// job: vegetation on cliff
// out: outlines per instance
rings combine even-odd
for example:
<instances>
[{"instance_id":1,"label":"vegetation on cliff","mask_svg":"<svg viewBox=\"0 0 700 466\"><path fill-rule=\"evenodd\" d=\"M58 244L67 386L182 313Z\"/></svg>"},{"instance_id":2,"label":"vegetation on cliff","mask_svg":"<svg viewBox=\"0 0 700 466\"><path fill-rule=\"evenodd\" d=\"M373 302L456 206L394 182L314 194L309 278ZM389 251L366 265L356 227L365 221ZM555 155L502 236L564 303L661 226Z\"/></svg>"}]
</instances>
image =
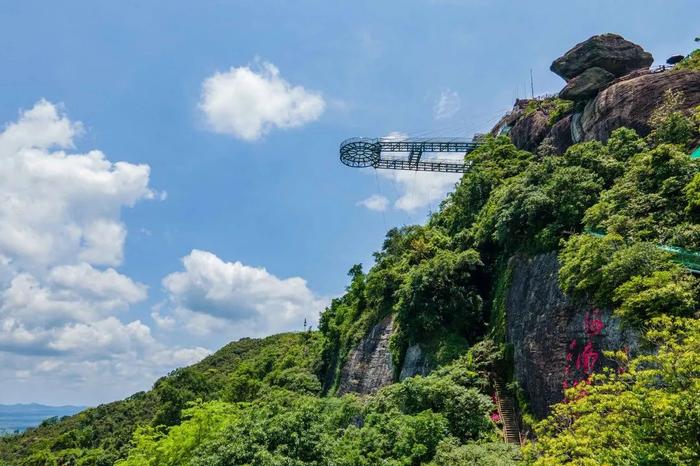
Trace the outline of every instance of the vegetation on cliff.
<instances>
[{"instance_id":1,"label":"vegetation on cliff","mask_svg":"<svg viewBox=\"0 0 700 466\"><path fill-rule=\"evenodd\" d=\"M696 49L691 53L683 60L675 66L675 69L682 70L686 69L700 71L700 49Z\"/></svg>"}]
</instances>

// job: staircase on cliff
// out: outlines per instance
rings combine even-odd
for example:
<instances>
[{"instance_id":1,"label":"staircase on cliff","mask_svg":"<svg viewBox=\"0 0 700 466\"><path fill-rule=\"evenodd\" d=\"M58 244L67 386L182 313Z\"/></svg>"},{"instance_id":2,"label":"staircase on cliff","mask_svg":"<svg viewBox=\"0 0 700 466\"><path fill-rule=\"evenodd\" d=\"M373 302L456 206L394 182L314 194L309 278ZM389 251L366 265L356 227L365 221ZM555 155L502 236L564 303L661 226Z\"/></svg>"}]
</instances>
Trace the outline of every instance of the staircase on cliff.
<instances>
[{"instance_id":1,"label":"staircase on cliff","mask_svg":"<svg viewBox=\"0 0 700 466\"><path fill-rule=\"evenodd\" d=\"M504 440L508 443L521 445L521 436L518 417L514 398L504 384L501 378L497 374L493 378L493 382L496 394L496 403L500 418L503 425L503 432Z\"/></svg>"}]
</instances>

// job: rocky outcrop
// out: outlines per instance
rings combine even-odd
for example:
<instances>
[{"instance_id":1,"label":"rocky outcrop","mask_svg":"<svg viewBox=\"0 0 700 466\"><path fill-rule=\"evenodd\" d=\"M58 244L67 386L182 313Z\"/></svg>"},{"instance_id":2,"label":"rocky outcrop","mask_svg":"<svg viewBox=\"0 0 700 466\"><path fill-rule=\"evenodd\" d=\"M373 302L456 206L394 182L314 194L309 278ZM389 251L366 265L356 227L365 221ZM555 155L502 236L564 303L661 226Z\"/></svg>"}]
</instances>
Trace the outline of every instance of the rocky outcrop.
<instances>
[{"instance_id":1,"label":"rocky outcrop","mask_svg":"<svg viewBox=\"0 0 700 466\"><path fill-rule=\"evenodd\" d=\"M389 349L389 341L393 328L393 316L389 315L375 325L356 347L350 351L346 362L341 370L341 376L338 391L340 395L351 392L362 394L370 394L387 385L391 384L394 379L394 368L391 353Z\"/></svg>"},{"instance_id":2,"label":"rocky outcrop","mask_svg":"<svg viewBox=\"0 0 700 466\"><path fill-rule=\"evenodd\" d=\"M518 257L510 259L511 280L505 303L507 340L513 347L514 376L528 399L531 410L538 417L542 418L549 413L551 405L562 400L564 388L585 379L594 371L599 371L603 366L616 367L615 362L604 357L603 352L610 350L637 351L638 335L632 331L622 329L618 320L608 310L596 309L589 305L572 302L560 289L557 280L559 266L555 252L530 258Z\"/></svg>"},{"instance_id":3,"label":"rocky outcrop","mask_svg":"<svg viewBox=\"0 0 700 466\"><path fill-rule=\"evenodd\" d=\"M616 77L625 75L632 71L643 68L647 68L654 62L651 54L645 51L638 45L631 42L616 34L604 34L594 36L578 44L552 63L550 70L568 81L578 76L588 69L594 67L602 68Z\"/></svg>"},{"instance_id":4,"label":"rocky outcrop","mask_svg":"<svg viewBox=\"0 0 700 466\"><path fill-rule=\"evenodd\" d=\"M559 94L559 98L575 101L584 101L593 97L608 84L616 78L613 74L599 67L593 67L586 70L579 75L571 79Z\"/></svg>"},{"instance_id":5,"label":"rocky outcrop","mask_svg":"<svg viewBox=\"0 0 700 466\"><path fill-rule=\"evenodd\" d=\"M404 380L405 378L412 377L416 375L427 375L433 368L428 359L427 356L419 344L414 344L409 346L406 352L400 373L399 380Z\"/></svg>"},{"instance_id":6,"label":"rocky outcrop","mask_svg":"<svg viewBox=\"0 0 700 466\"><path fill-rule=\"evenodd\" d=\"M654 109L662 103L664 94L668 90L683 92L685 98L683 108L678 110L686 110L700 105L700 73L693 71L667 71L656 73L647 73L619 80L600 92L595 98L586 105L581 120L582 128L585 140L597 140L606 141L612 131L623 126L635 129L641 135L646 135L650 130L648 123L649 118Z\"/></svg>"},{"instance_id":7,"label":"rocky outcrop","mask_svg":"<svg viewBox=\"0 0 700 466\"><path fill-rule=\"evenodd\" d=\"M538 109L528 114L524 114L513 124L509 134L514 145L520 149L529 151L533 151L537 148L547 135L551 127L547 114L542 109Z\"/></svg>"},{"instance_id":8,"label":"rocky outcrop","mask_svg":"<svg viewBox=\"0 0 700 466\"><path fill-rule=\"evenodd\" d=\"M678 110L687 111L700 105L700 72L689 70L666 70L661 71L637 70L625 76L615 79L586 101L579 101L574 114L567 115L551 126L550 117L543 109L547 105L542 105L535 111L526 112L524 105L531 101L517 101L513 110L499 121L491 133L496 134L507 133L516 147L533 152L546 140L554 149L555 153L562 154L570 145L587 140L599 140L605 142L614 130L621 127L633 128L641 136L645 136L650 132L649 119L652 113L663 101L665 92L669 90L682 93L684 97L683 104Z\"/></svg>"}]
</instances>

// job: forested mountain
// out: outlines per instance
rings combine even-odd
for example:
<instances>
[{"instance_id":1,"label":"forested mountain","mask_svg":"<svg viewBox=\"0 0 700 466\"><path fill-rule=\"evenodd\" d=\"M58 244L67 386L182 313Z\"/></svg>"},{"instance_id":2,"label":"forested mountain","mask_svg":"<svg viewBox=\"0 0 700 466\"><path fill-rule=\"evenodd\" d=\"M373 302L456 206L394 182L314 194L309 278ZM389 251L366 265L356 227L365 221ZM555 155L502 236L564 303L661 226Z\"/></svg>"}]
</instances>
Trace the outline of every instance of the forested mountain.
<instances>
[{"instance_id":1,"label":"forested mountain","mask_svg":"<svg viewBox=\"0 0 700 466\"><path fill-rule=\"evenodd\" d=\"M153 390L0 440L0 465L326 465L697 464L700 460L700 289L697 276L700 239L700 160L689 156L700 143L700 74L696 52L674 69L652 74L646 52L620 42L619 36L605 35L579 45L552 67L569 78L565 97L522 101L468 157L473 167L425 224L390 230L369 271L354 265L345 294L334 300L321 317L319 330L233 342L196 365L177 370L156 382ZM616 55L615 68L598 53L606 48L630 51L627 62ZM594 64L609 74L587 72Z\"/></svg>"}]
</instances>

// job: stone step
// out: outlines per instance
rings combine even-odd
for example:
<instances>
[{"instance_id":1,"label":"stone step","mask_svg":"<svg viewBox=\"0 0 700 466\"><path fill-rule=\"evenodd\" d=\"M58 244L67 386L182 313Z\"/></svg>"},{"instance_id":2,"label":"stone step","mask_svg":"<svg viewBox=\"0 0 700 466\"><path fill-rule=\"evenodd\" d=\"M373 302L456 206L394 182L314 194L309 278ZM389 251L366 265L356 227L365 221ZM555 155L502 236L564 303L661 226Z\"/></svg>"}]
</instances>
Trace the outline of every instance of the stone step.
<instances>
[{"instance_id":1,"label":"stone step","mask_svg":"<svg viewBox=\"0 0 700 466\"><path fill-rule=\"evenodd\" d=\"M507 443L520 444L520 433L515 401L514 400L499 378L494 378L493 383L497 398L497 407L503 426L503 433L504 439Z\"/></svg>"}]
</instances>

